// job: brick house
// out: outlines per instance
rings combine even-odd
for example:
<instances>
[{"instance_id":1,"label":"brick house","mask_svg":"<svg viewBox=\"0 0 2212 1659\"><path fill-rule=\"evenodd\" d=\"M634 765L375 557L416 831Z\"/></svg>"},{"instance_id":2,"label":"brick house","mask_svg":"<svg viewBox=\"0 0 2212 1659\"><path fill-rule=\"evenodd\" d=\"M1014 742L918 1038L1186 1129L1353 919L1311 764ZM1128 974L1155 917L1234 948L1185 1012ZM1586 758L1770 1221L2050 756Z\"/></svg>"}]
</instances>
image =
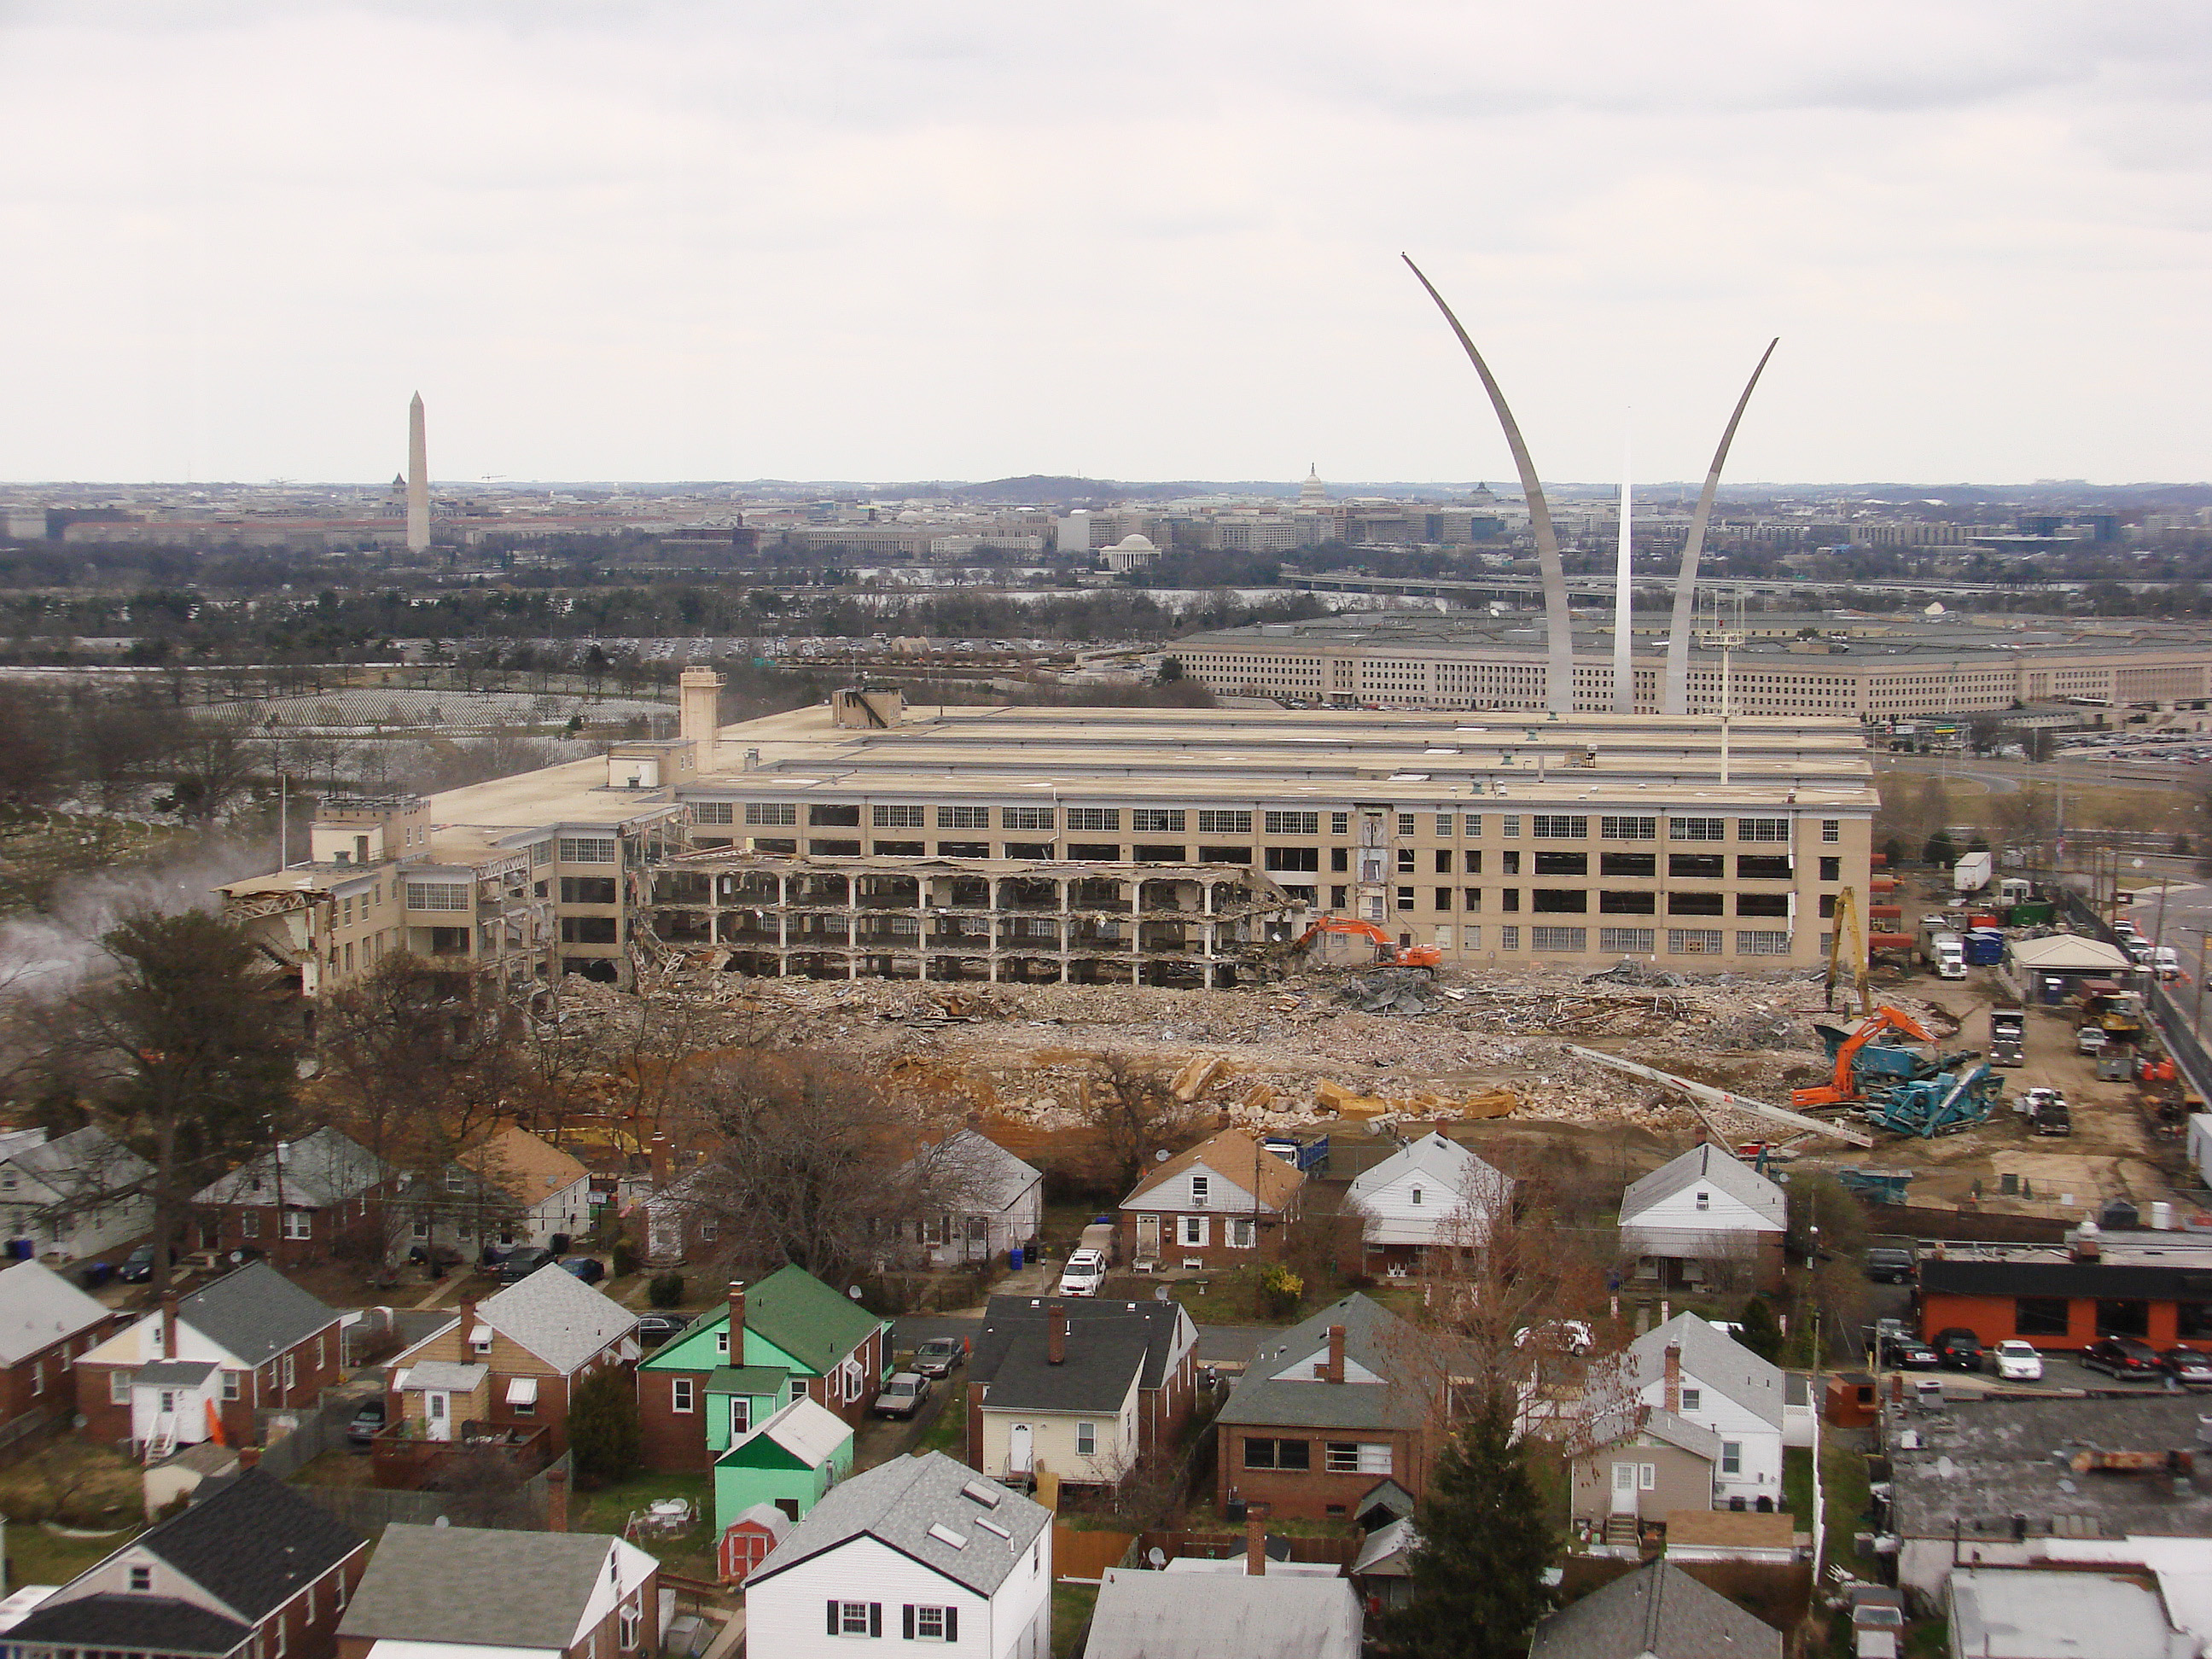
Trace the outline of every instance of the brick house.
<instances>
[{"instance_id":1,"label":"brick house","mask_svg":"<svg viewBox=\"0 0 2212 1659\"><path fill-rule=\"evenodd\" d=\"M244 1249L259 1252L280 1269L330 1260L342 1238L350 1235L383 1257L383 1206L395 1188L398 1171L340 1131L326 1126L240 1166L197 1193L191 1200L202 1249L225 1254Z\"/></svg>"},{"instance_id":2,"label":"brick house","mask_svg":"<svg viewBox=\"0 0 2212 1659\"><path fill-rule=\"evenodd\" d=\"M1120 1203L1118 1241L1121 1260L1224 1267L1283 1255L1286 1225L1299 1215L1305 1174L1242 1131L1229 1128L1158 1165Z\"/></svg>"},{"instance_id":3,"label":"brick house","mask_svg":"<svg viewBox=\"0 0 2212 1659\"><path fill-rule=\"evenodd\" d=\"M1334 1521L1358 1516L1377 1488L1392 1482L1416 1502L1423 1497L1442 1433L1443 1378L1423 1361L1431 1340L1364 1296L1353 1293L1262 1346L1218 1416L1218 1502L1267 1503L1273 1516Z\"/></svg>"},{"instance_id":4,"label":"brick house","mask_svg":"<svg viewBox=\"0 0 2212 1659\"><path fill-rule=\"evenodd\" d=\"M395 1432L404 1422L408 1433L431 1441L451 1441L466 1423L490 1424L504 1429L550 1429L549 1455L557 1456L567 1446L567 1419L572 1391L586 1378L605 1369L633 1364L638 1357L637 1316L560 1267L551 1263L480 1304L463 1302L457 1317L387 1362L387 1422Z\"/></svg>"},{"instance_id":5,"label":"brick house","mask_svg":"<svg viewBox=\"0 0 2212 1659\"><path fill-rule=\"evenodd\" d=\"M796 1266L787 1266L750 1287L732 1284L724 1311L696 1322L639 1366L637 1375L645 1467L658 1470L705 1470L753 1425L794 1399L811 1398L857 1428L888 1374L889 1324Z\"/></svg>"},{"instance_id":6,"label":"brick house","mask_svg":"<svg viewBox=\"0 0 2212 1659\"><path fill-rule=\"evenodd\" d=\"M1146 1455L1173 1448L1193 1408L1196 1385L1196 1328L1182 1305L1172 1302L994 1297L975 1340L965 1381L968 1462L993 1478L1023 1480L1040 1464L1075 1482L1115 1480Z\"/></svg>"},{"instance_id":7,"label":"brick house","mask_svg":"<svg viewBox=\"0 0 2212 1659\"><path fill-rule=\"evenodd\" d=\"M9 1421L35 1409L65 1414L76 1409L72 1360L92 1349L129 1316L107 1309L68 1280L34 1261L22 1261L0 1271L0 1421Z\"/></svg>"},{"instance_id":8,"label":"brick house","mask_svg":"<svg viewBox=\"0 0 2212 1659\"><path fill-rule=\"evenodd\" d=\"M53 1593L6 1633L13 1659L76 1659L79 1655L125 1653L202 1659L331 1659L340 1614L362 1577L369 1545L358 1533L265 1472L251 1468L233 1480L204 1482L197 1502L149 1529Z\"/></svg>"},{"instance_id":9,"label":"brick house","mask_svg":"<svg viewBox=\"0 0 2212 1659\"><path fill-rule=\"evenodd\" d=\"M637 1659L661 1651L659 1562L646 1552L615 1536L565 1531L565 1515L555 1514L556 1529L544 1532L393 1523L388 1526L338 1629L337 1659L365 1659L380 1649L386 1655L469 1656L486 1659L503 1650L533 1659Z\"/></svg>"},{"instance_id":10,"label":"brick house","mask_svg":"<svg viewBox=\"0 0 2212 1659\"><path fill-rule=\"evenodd\" d=\"M88 1437L111 1443L189 1445L214 1437L211 1425L219 1419L224 1440L234 1447L256 1444L258 1411L309 1406L343 1376L340 1315L264 1262L256 1261L180 1299L174 1297L77 1358L76 1398Z\"/></svg>"}]
</instances>

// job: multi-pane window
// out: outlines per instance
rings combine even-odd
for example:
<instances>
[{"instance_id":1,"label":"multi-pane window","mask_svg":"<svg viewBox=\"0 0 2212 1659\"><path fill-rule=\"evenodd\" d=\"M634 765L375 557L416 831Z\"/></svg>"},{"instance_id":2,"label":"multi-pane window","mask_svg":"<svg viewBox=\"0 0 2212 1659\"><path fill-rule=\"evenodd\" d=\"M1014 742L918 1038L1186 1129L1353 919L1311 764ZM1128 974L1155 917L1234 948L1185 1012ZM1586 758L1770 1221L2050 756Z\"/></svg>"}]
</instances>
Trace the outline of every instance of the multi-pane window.
<instances>
[{"instance_id":1,"label":"multi-pane window","mask_svg":"<svg viewBox=\"0 0 2212 1659\"><path fill-rule=\"evenodd\" d=\"M1500 834L1506 838L1518 838L1521 833L1521 820L1519 815L1500 815Z\"/></svg>"},{"instance_id":2,"label":"multi-pane window","mask_svg":"<svg viewBox=\"0 0 2212 1659\"><path fill-rule=\"evenodd\" d=\"M874 828L921 828L926 821L926 809L920 805L877 805L872 808L872 823Z\"/></svg>"},{"instance_id":3,"label":"multi-pane window","mask_svg":"<svg viewBox=\"0 0 2212 1659\"><path fill-rule=\"evenodd\" d=\"M1530 819L1530 832L1533 838L1565 839L1586 839L1588 835L1588 817L1582 815L1534 814Z\"/></svg>"},{"instance_id":4,"label":"multi-pane window","mask_svg":"<svg viewBox=\"0 0 2212 1659\"><path fill-rule=\"evenodd\" d=\"M1077 1427L1077 1451L1079 1455L1088 1456L1094 1455L1096 1452L1096 1425L1094 1422L1079 1421Z\"/></svg>"},{"instance_id":5,"label":"multi-pane window","mask_svg":"<svg viewBox=\"0 0 2212 1659\"><path fill-rule=\"evenodd\" d=\"M702 801L692 804L692 820L697 823L730 824L734 823L734 804L727 801Z\"/></svg>"},{"instance_id":6,"label":"multi-pane window","mask_svg":"<svg viewBox=\"0 0 2212 1659\"><path fill-rule=\"evenodd\" d=\"M1349 814L1346 812L1335 812L1331 814L1331 828L1330 831L1333 835L1342 836L1349 833Z\"/></svg>"},{"instance_id":7,"label":"multi-pane window","mask_svg":"<svg viewBox=\"0 0 2212 1659\"><path fill-rule=\"evenodd\" d=\"M1305 811L1270 811L1264 813L1264 826L1266 833L1272 835L1312 836L1319 834L1319 816L1317 812Z\"/></svg>"},{"instance_id":8,"label":"multi-pane window","mask_svg":"<svg viewBox=\"0 0 2212 1659\"><path fill-rule=\"evenodd\" d=\"M940 829L988 829L990 808L984 806L940 806L937 808L937 827Z\"/></svg>"},{"instance_id":9,"label":"multi-pane window","mask_svg":"<svg viewBox=\"0 0 2212 1659\"><path fill-rule=\"evenodd\" d=\"M1305 1440L1263 1437L1247 1437L1243 1443L1243 1467L1249 1469L1267 1469L1307 1471L1310 1469L1310 1443Z\"/></svg>"},{"instance_id":10,"label":"multi-pane window","mask_svg":"<svg viewBox=\"0 0 2212 1659\"><path fill-rule=\"evenodd\" d=\"M830 1603L830 1633L848 1636L880 1636L880 1604L841 1601Z\"/></svg>"},{"instance_id":11,"label":"multi-pane window","mask_svg":"<svg viewBox=\"0 0 2212 1659\"><path fill-rule=\"evenodd\" d=\"M471 908L471 889L466 884L425 883L410 881L406 884L407 908L416 910L449 911L465 911Z\"/></svg>"},{"instance_id":12,"label":"multi-pane window","mask_svg":"<svg viewBox=\"0 0 2212 1659\"><path fill-rule=\"evenodd\" d=\"M671 1379L671 1408L673 1413L685 1414L691 1413L695 1408L695 1378L678 1375Z\"/></svg>"},{"instance_id":13,"label":"multi-pane window","mask_svg":"<svg viewBox=\"0 0 2212 1659\"><path fill-rule=\"evenodd\" d=\"M1668 950L1670 954L1720 954L1723 947L1723 934L1719 929L1669 929L1668 935Z\"/></svg>"},{"instance_id":14,"label":"multi-pane window","mask_svg":"<svg viewBox=\"0 0 2212 1659\"><path fill-rule=\"evenodd\" d=\"M1651 953L1656 948L1656 930L1652 928L1602 927L1599 930L1601 951L1608 953Z\"/></svg>"},{"instance_id":15,"label":"multi-pane window","mask_svg":"<svg viewBox=\"0 0 2212 1659\"><path fill-rule=\"evenodd\" d=\"M1482 814L1468 814L1463 817L1463 834L1468 837L1479 837L1482 833Z\"/></svg>"},{"instance_id":16,"label":"multi-pane window","mask_svg":"<svg viewBox=\"0 0 2212 1659\"><path fill-rule=\"evenodd\" d=\"M1131 810L1131 827L1133 833L1184 833L1188 814L1181 809L1139 808Z\"/></svg>"},{"instance_id":17,"label":"multi-pane window","mask_svg":"<svg viewBox=\"0 0 2212 1659\"><path fill-rule=\"evenodd\" d=\"M1411 813L1401 813L1397 816L1397 832L1400 836L1411 836L1416 834L1417 815Z\"/></svg>"},{"instance_id":18,"label":"multi-pane window","mask_svg":"<svg viewBox=\"0 0 2212 1659\"><path fill-rule=\"evenodd\" d=\"M797 806L792 803L748 802L744 805L744 821L747 825L762 826L794 826L797 822Z\"/></svg>"},{"instance_id":19,"label":"multi-pane window","mask_svg":"<svg viewBox=\"0 0 2212 1659\"><path fill-rule=\"evenodd\" d=\"M1785 817L1744 817L1737 819L1737 836L1740 841L1764 842L1787 842L1790 839L1790 820Z\"/></svg>"},{"instance_id":20,"label":"multi-pane window","mask_svg":"<svg viewBox=\"0 0 2212 1659\"><path fill-rule=\"evenodd\" d=\"M1741 1442L1723 1441L1722 1444L1721 1473L1729 1475L1741 1474L1742 1446Z\"/></svg>"},{"instance_id":21,"label":"multi-pane window","mask_svg":"<svg viewBox=\"0 0 2212 1659\"><path fill-rule=\"evenodd\" d=\"M1436 820L1436 834L1441 837L1449 837L1453 833L1454 814L1448 812L1438 812L1435 815Z\"/></svg>"},{"instance_id":22,"label":"multi-pane window","mask_svg":"<svg viewBox=\"0 0 2212 1659\"><path fill-rule=\"evenodd\" d=\"M1001 823L1003 828L1010 830L1048 830L1054 829L1055 809L1048 806L1007 806L1001 809Z\"/></svg>"},{"instance_id":23,"label":"multi-pane window","mask_svg":"<svg viewBox=\"0 0 2212 1659\"><path fill-rule=\"evenodd\" d=\"M1507 951L1515 951L1520 948L1520 928L1516 927L1503 927L1498 929L1498 949Z\"/></svg>"},{"instance_id":24,"label":"multi-pane window","mask_svg":"<svg viewBox=\"0 0 2212 1659\"><path fill-rule=\"evenodd\" d=\"M307 1239L312 1237L312 1212L305 1210L287 1208L282 1213L282 1234L286 1239L295 1240Z\"/></svg>"},{"instance_id":25,"label":"multi-pane window","mask_svg":"<svg viewBox=\"0 0 2212 1659\"><path fill-rule=\"evenodd\" d=\"M1790 936L1786 931L1740 931L1736 936L1737 954L1747 956L1780 956L1789 954Z\"/></svg>"},{"instance_id":26,"label":"multi-pane window","mask_svg":"<svg viewBox=\"0 0 2212 1659\"><path fill-rule=\"evenodd\" d=\"M1200 810L1197 814L1198 830L1200 834L1249 834L1254 815L1248 811Z\"/></svg>"},{"instance_id":27,"label":"multi-pane window","mask_svg":"<svg viewBox=\"0 0 2212 1659\"><path fill-rule=\"evenodd\" d=\"M1472 951L1480 950L1482 945L1482 928L1479 926L1466 926L1462 928L1462 949Z\"/></svg>"},{"instance_id":28,"label":"multi-pane window","mask_svg":"<svg viewBox=\"0 0 2212 1659\"><path fill-rule=\"evenodd\" d=\"M617 861L618 842L614 837L560 837L557 843L557 858L564 863L613 863Z\"/></svg>"},{"instance_id":29,"label":"multi-pane window","mask_svg":"<svg viewBox=\"0 0 2212 1659\"><path fill-rule=\"evenodd\" d=\"M1725 839L1727 821L1722 817L1669 817L1669 839L1677 842L1718 842Z\"/></svg>"},{"instance_id":30,"label":"multi-pane window","mask_svg":"<svg viewBox=\"0 0 2212 1659\"><path fill-rule=\"evenodd\" d=\"M1601 838L1607 840L1652 840L1656 838L1656 817L1646 816L1601 816Z\"/></svg>"},{"instance_id":31,"label":"multi-pane window","mask_svg":"<svg viewBox=\"0 0 2212 1659\"><path fill-rule=\"evenodd\" d=\"M1119 830L1121 827L1121 813L1119 809L1088 807L1072 807L1067 810L1067 828L1071 830Z\"/></svg>"},{"instance_id":32,"label":"multi-pane window","mask_svg":"<svg viewBox=\"0 0 2212 1659\"><path fill-rule=\"evenodd\" d=\"M1531 949L1541 951L1565 952L1581 952L1586 949L1587 930L1581 927L1536 927L1531 928Z\"/></svg>"},{"instance_id":33,"label":"multi-pane window","mask_svg":"<svg viewBox=\"0 0 2212 1659\"><path fill-rule=\"evenodd\" d=\"M1392 1473L1391 1448L1389 1443L1353 1443L1326 1442L1324 1468L1328 1473L1369 1474L1387 1476Z\"/></svg>"},{"instance_id":34,"label":"multi-pane window","mask_svg":"<svg viewBox=\"0 0 2212 1659\"><path fill-rule=\"evenodd\" d=\"M1820 839L1823 843L1834 844L1840 842L1840 820L1821 820L1820 824Z\"/></svg>"}]
</instances>

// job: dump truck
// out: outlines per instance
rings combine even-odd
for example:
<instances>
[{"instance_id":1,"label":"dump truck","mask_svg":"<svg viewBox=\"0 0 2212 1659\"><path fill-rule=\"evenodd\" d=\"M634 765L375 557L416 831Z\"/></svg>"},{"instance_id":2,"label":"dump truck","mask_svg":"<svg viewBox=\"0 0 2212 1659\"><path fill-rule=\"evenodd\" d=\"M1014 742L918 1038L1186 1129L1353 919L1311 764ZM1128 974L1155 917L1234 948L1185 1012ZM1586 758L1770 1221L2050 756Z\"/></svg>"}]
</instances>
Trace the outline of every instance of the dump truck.
<instances>
[{"instance_id":1,"label":"dump truck","mask_svg":"<svg viewBox=\"0 0 2212 1659\"><path fill-rule=\"evenodd\" d=\"M1989 1059L1993 1065L2016 1068L2024 1064L2026 1014L2023 1010L2017 1008L1993 1008L1990 1014L1990 1037Z\"/></svg>"}]
</instances>

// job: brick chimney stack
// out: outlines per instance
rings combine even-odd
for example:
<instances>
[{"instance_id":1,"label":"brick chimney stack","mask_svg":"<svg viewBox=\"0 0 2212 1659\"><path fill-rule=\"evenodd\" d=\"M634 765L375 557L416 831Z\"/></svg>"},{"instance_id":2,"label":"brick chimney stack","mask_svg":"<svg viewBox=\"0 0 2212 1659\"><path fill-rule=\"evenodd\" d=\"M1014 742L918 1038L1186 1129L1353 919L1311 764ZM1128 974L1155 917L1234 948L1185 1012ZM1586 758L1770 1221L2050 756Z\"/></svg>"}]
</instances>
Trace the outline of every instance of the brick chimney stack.
<instances>
[{"instance_id":1,"label":"brick chimney stack","mask_svg":"<svg viewBox=\"0 0 2212 1659\"><path fill-rule=\"evenodd\" d=\"M568 1471L555 1466L545 1471L547 1513L546 1530L556 1533L565 1533L569 1531Z\"/></svg>"},{"instance_id":2,"label":"brick chimney stack","mask_svg":"<svg viewBox=\"0 0 2212 1659\"><path fill-rule=\"evenodd\" d=\"M731 1281L727 1295L728 1317L728 1363L734 1367L744 1364L744 1342L745 1332L746 1289L744 1281Z\"/></svg>"},{"instance_id":3,"label":"brick chimney stack","mask_svg":"<svg viewBox=\"0 0 2212 1659\"><path fill-rule=\"evenodd\" d=\"M657 1132L648 1140L648 1152L652 1181L655 1191L664 1190L672 1184L672 1145L665 1133Z\"/></svg>"},{"instance_id":4,"label":"brick chimney stack","mask_svg":"<svg viewBox=\"0 0 2212 1659\"><path fill-rule=\"evenodd\" d=\"M1065 1305L1058 1302L1048 1304L1048 1362L1054 1365L1063 1364L1066 1359L1067 1332L1067 1316Z\"/></svg>"},{"instance_id":5,"label":"brick chimney stack","mask_svg":"<svg viewBox=\"0 0 2212 1659\"><path fill-rule=\"evenodd\" d=\"M1328 1332L1328 1357L1321 1370L1322 1380L1332 1383L1341 1384L1345 1380L1345 1360L1346 1328L1339 1323L1329 1327Z\"/></svg>"},{"instance_id":6,"label":"brick chimney stack","mask_svg":"<svg viewBox=\"0 0 2212 1659\"><path fill-rule=\"evenodd\" d=\"M471 1297L465 1297L459 1304L459 1318L460 1349L458 1358L459 1363L468 1364L473 1357L472 1334L478 1322L477 1301Z\"/></svg>"},{"instance_id":7,"label":"brick chimney stack","mask_svg":"<svg viewBox=\"0 0 2212 1659\"><path fill-rule=\"evenodd\" d=\"M1246 1575L1251 1577L1264 1577L1267 1570L1267 1557L1265 1545L1264 1520L1253 1510L1248 1508L1246 1523L1245 1552Z\"/></svg>"},{"instance_id":8,"label":"brick chimney stack","mask_svg":"<svg viewBox=\"0 0 2212 1659\"><path fill-rule=\"evenodd\" d=\"M1664 1408L1671 1413L1679 1414L1681 1409L1681 1350L1679 1344L1670 1344L1664 1352Z\"/></svg>"},{"instance_id":9,"label":"brick chimney stack","mask_svg":"<svg viewBox=\"0 0 2212 1659\"><path fill-rule=\"evenodd\" d=\"M177 1358L177 1330L178 1297L173 1291L164 1292L161 1302L161 1358L173 1360Z\"/></svg>"}]
</instances>

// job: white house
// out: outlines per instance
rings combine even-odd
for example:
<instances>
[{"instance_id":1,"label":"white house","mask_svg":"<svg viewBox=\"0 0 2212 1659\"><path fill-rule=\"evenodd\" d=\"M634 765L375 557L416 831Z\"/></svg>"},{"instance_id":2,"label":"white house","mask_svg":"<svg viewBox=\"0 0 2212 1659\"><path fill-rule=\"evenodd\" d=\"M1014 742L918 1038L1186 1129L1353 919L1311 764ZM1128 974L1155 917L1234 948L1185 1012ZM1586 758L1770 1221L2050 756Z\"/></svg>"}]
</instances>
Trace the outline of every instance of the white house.
<instances>
[{"instance_id":1,"label":"white house","mask_svg":"<svg viewBox=\"0 0 2212 1659\"><path fill-rule=\"evenodd\" d=\"M907 1651L918 1642L951 1659L1050 1659L1051 1511L934 1451L883 1464L831 1488L745 1580L748 1648L781 1659L850 1659L857 1643L883 1642L885 1650Z\"/></svg>"},{"instance_id":2,"label":"white house","mask_svg":"<svg viewBox=\"0 0 2212 1659\"><path fill-rule=\"evenodd\" d=\"M501 1249L520 1244L548 1249L556 1236L574 1239L588 1230L592 1221L590 1176L580 1161L520 1126L509 1126L476 1146L460 1153L454 1162L512 1200L514 1213L499 1218L494 1226Z\"/></svg>"},{"instance_id":3,"label":"white house","mask_svg":"<svg viewBox=\"0 0 2212 1659\"><path fill-rule=\"evenodd\" d=\"M1619 1222L1624 1254L1637 1257L1636 1277L1669 1288L1713 1286L1771 1291L1780 1287L1787 1220L1786 1198L1779 1186L1709 1142L1684 1153L1631 1184L1625 1192Z\"/></svg>"},{"instance_id":4,"label":"white house","mask_svg":"<svg viewBox=\"0 0 2212 1659\"><path fill-rule=\"evenodd\" d=\"M91 1257L143 1236L154 1224L154 1203L143 1185L153 1172L152 1165L98 1127L87 1126L50 1140L43 1129L20 1131L0 1137L0 1227L9 1239L29 1239L40 1257L64 1262Z\"/></svg>"},{"instance_id":5,"label":"white house","mask_svg":"<svg viewBox=\"0 0 2212 1659\"><path fill-rule=\"evenodd\" d=\"M1505 1176L1462 1146L1433 1131L1412 1142L1353 1180L1347 1194L1347 1208L1364 1216L1364 1272L1370 1276L1401 1276L1418 1269L1430 1249L1463 1250L1481 1244L1498 1213L1510 1199L1512 1183Z\"/></svg>"},{"instance_id":6,"label":"white house","mask_svg":"<svg viewBox=\"0 0 2212 1659\"><path fill-rule=\"evenodd\" d=\"M1753 1507L1762 1498L1776 1508L1781 1504L1787 1389L1785 1373L1718 1330L1706 1320L1685 1313L1637 1339L1623 1354L1637 1404L1659 1408L1711 1432L1720 1442L1712 1481L1717 1505L1741 1496Z\"/></svg>"},{"instance_id":7,"label":"white house","mask_svg":"<svg viewBox=\"0 0 2212 1659\"><path fill-rule=\"evenodd\" d=\"M940 1267L1003 1259L1010 1249L1023 1245L1038 1236L1042 1209L1042 1173L975 1131L964 1128L921 1153L908 1166L909 1170L957 1188L959 1195L951 1213L927 1217L901 1227L933 1267Z\"/></svg>"}]
</instances>

